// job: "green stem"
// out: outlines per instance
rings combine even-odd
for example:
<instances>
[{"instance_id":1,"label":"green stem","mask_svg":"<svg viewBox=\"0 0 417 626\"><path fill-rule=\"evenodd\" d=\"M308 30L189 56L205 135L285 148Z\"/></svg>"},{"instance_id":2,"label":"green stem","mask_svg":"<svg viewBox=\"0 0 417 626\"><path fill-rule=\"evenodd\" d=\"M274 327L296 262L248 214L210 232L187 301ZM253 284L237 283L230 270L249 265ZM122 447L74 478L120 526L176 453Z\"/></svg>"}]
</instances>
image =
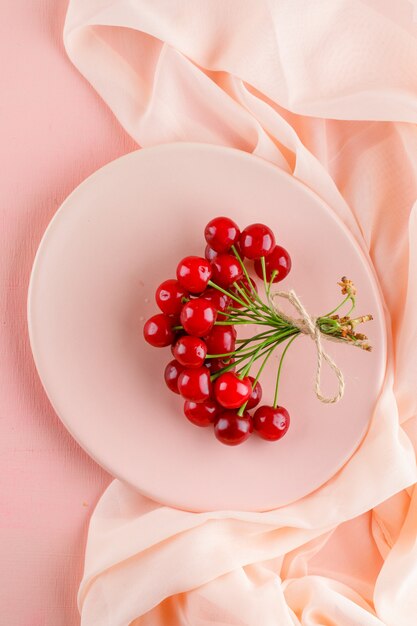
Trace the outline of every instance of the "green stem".
<instances>
[{"instance_id":1,"label":"green stem","mask_svg":"<svg viewBox=\"0 0 417 626\"><path fill-rule=\"evenodd\" d=\"M253 352L241 356L232 363L226 366L217 372L211 375L211 380L213 381L217 379L222 374L233 369L241 364L245 363L250 356L258 349L255 347ZM283 334L280 333L275 340L275 345L277 346L290 336L296 334L296 335L301 334L299 330L294 328L287 332ZM271 341L266 346L263 350L257 357L260 358L269 350ZM242 368L238 369L239 374L243 368L244 370L245 364Z\"/></svg>"},{"instance_id":2,"label":"green stem","mask_svg":"<svg viewBox=\"0 0 417 626\"><path fill-rule=\"evenodd\" d=\"M262 372L266 365L266 364L277 345L273 345L267 352L266 356L260 367L256 376L253 383L254 388L259 379ZM242 416L246 408L248 401L246 401L239 409L238 413L236 413L240 416Z\"/></svg>"},{"instance_id":3,"label":"green stem","mask_svg":"<svg viewBox=\"0 0 417 626\"><path fill-rule=\"evenodd\" d=\"M275 346L278 346L291 336L297 336L301 333L296 329L281 335L275 341ZM239 365L244 363L248 359L250 355L248 354L235 361L234 365ZM257 359L261 358L269 349L269 343L258 356ZM243 365L244 366L237 370L239 374L247 365ZM229 368L230 370L230 365Z\"/></svg>"},{"instance_id":4,"label":"green stem","mask_svg":"<svg viewBox=\"0 0 417 626\"><path fill-rule=\"evenodd\" d=\"M270 301L270 291L274 280L278 273L278 271L276 270L274 270L271 275L270 281L269 281L266 293L267 295L268 301Z\"/></svg>"},{"instance_id":5,"label":"green stem","mask_svg":"<svg viewBox=\"0 0 417 626\"><path fill-rule=\"evenodd\" d=\"M251 367L260 354L266 346L268 344L261 344L254 352L252 356L247 364L243 369L239 377L242 379L249 374Z\"/></svg>"},{"instance_id":6,"label":"green stem","mask_svg":"<svg viewBox=\"0 0 417 626\"><path fill-rule=\"evenodd\" d=\"M263 332L253 337L252 337L245 339L237 339L236 342L238 344L243 344L238 348L240 351L240 348L244 347L251 342L256 340L257 341L267 337L272 334L276 334L278 329L274 328L269 329L271 330L265 331Z\"/></svg>"},{"instance_id":7,"label":"green stem","mask_svg":"<svg viewBox=\"0 0 417 626\"><path fill-rule=\"evenodd\" d=\"M238 252L235 246L233 244L232 249L232 250L240 264L246 279L248 283L248 287L252 290L251 291L256 293L254 289L245 265L244 265L243 261Z\"/></svg>"},{"instance_id":8,"label":"green stem","mask_svg":"<svg viewBox=\"0 0 417 626\"><path fill-rule=\"evenodd\" d=\"M266 267L265 258L263 255L260 260L261 261L262 271L264 286L266 294L268 293L268 283L266 273Z\"/></svg>"},{"instance_id":9,"label":"green stem","mask_svg":"<svg viewBox=\"0 0 417 626\"><path fill-rule=\"evenodd\" d=\"M347 312L345 316L348 317L350 316L353 311L355 307L355 302L352 298L352 303L351 307L348 312Z\"/></svg>"},{"instance_id":10,"label":"green stem","mask_svg":"<svg viewBox=\"0 0 417 626\"><path fill-rule=\"evenodd\" d=\"M293 341L295 340L298 335L294 335L288 342L281 356L278 368L276 381L275 392L274 397L273 408L276 408L277 406L278 395L279 383L281 372L282 367L285 355Z\"/></svg>"},{"instance_id":11,"label":"green stem","mask_svg":"<svg viewBox=\"0 0 417 626\"><path fill-rule=\"evenodd\" d=\"M207 284L214 288L226 295L230 298L234 300L244 307L246 306L244 302L230 292L224 289L212 281L210 279Z\"/></svg>"},{"instance_id":12,"label":"green stem","mask_svg":"<svg viewBox=\"0 0 417 626\"><path fill-rule=\"evenodd\" d=\"M244 317L253 319L256 323L260 318L268 321L272 324L275 322L274 318L269 314L263 312L256 308L252 308L244 310L232 307L227 310L231 312L226 314L230 318L239 318Z\"/></svg>"},{"instance_id":13,"label":"green stem","mask_svg":"<svg viewBox=\"0 0 417 626\"><path fill-rule=\"evenodd\" d=\"M263 370L269 358L273 352L275 350L276 346L272 346L268 352L258 371L253 383L254 387L258 381Z\"/></svg>"},{"instance_id":14,"label":"green stem","mask_svg":"<svg viewBox=\"0 0 417 626\"><path fill-rule=\"evenodd\" d=\"M243 261L238 252L235 246L232 246L232 251L233 251L241 266L246 279L248 283L248 286L255 299L259 304L263 309L265 306L263 302L260 298L259 295L253 286L245 265L244 265Z\"/></svg>"},{"instance_id":15,"label":"green stem","mask_svg":"<svg viewBox=\"0 0 417 626\"><path fill-rule=\"evenodd\" d=\"M253 325L254 321L250 319L246 320L230 321L216 321L214 325L224 326L237 325L245 325L249 324ZM271 323L268 321L257 321L256 324L259 325L264 325L271 326Z\"/></svg>"},{"instance_id":16,"label":"green stem","mask_svg":"<svg viewBox=\"0 0 417 626\"><path fill-rule=\"evenodd\" d=\"M245 346L240 346L238 349L231 352L219 354L207 354L205 358L207 359L220 358L231 357L235 356L239 357L244 355L251 356L259 347L263 348L275 342L280 339L280 333L276 333L271 336L265 338L259 337L255 337L251 338L251 341L255 341L262 342L261 344L255 347L250 347L244 350Z\"/></svg>"},{"instance_id":17,"label":"green stem","mask_svg":"<svg viewBox=\"0 0 417 626\"><path fill-rule=\"evenodd\" d=\"M270 308L263 306L259 306L259 303L253 301L249 299L250 295L247 294L247 290L240 287L235 281L234 285L235 289L241 294L241 296L247 299L246 309L242 311L242 308L230 307L228 310L237 315L242 314L247 315L251 315L255 321L259 319L259 317L269 320L273 323L275 318L271 314Z\"/></svg>"},{"instance_id":18,"label":"green stem","mask_svg":"<svg viewBox=\"0 0 417 626\"><path fill-rule=\"evenodd\" d=\"M244 289L241 286L240 287L236 281L233 284L234 287L238 292L246 301L248 307L251 308L253 307L253 304L249 296Z\"/></svg>"},{"instance_id":19,"label":"green stem","mask_svg":"<svg viewBox=\"0 0 417 626\"><path fill-rule=\"evenodd\" d=\"M348 294L337 307L322 317L329 317L332 315L342 307L349 299L352 300L353 307L352 307L351 311L352 311L355 305L354 299L353 299L351 295Z\"/></svg>"}]
</instances>

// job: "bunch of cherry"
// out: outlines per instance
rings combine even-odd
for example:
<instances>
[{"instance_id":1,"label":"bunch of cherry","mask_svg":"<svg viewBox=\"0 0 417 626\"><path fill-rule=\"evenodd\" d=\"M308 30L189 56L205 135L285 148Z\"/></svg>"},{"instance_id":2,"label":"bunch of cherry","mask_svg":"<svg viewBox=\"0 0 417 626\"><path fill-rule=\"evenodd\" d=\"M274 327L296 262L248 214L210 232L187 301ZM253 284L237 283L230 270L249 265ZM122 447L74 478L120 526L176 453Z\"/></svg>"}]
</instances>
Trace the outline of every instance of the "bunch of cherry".
<instances>
[{"instance_id":1,"label":"bunch of cherry","mask_svg":"<svg viewBox=\"0 0 417 626\"><path fill-rule=\"evenodd\" d=\"M256 283L249 275L243 259L254 261L254 271L264 282L266 289L286 277L291 268L291 260L287 250L276 244L273 232L265 224L252 224L241 232L235 222L226 217L217 217L209 222L205 229L206 248L205 257L187 256L177 266L176 279L165 280L156 290L156 303L162 312L150 318L144 325L144 339L154 347L170 346L174 357L165 368L165 381L169 389L185 398L184 412L189 421L198 426L214 425L214 433L219 441L228 445L236 445L245 441L254 430L264 440L277 441L287 432L290 420L288 410L277 405L276 398L273 406L260 406L252 415L248 412L261 402L262 388L259 380L266 358L255 377L248 374L256 359L263 355L270 356L274 345L270 337L276 337L277 330L273 325L274 319L258 296ZM256 324L264 319L270 319L271 327L253 340L241 340L237 339L236 324Z\"/></svg>"}]
</instances>

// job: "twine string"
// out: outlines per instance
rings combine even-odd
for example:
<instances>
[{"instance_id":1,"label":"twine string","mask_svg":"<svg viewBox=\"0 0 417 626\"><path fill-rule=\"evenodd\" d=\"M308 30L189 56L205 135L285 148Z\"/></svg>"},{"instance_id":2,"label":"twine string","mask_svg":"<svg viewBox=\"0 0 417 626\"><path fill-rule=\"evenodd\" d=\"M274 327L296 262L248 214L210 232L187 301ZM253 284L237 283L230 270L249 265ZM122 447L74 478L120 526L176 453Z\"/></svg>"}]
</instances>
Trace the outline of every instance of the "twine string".
<instances>
[{"instance_id":1,"label":"twine string","mask_svg":"<svg viewBox=\"0 0 417 626\"><path fill-rule=\"evenodd\" d=\"M320 331L315 318L311 316L302 304L296 293L292 289L288 292L281 291L271 294L271 300L277 314L299 329L301 333L309 336L315 343L317 355L317 363L315 381L315 393L317 397L321 402L330 404L335 403L342 399L345 387L344 377L342 371L322 347L322 336L329 339L335 339L327 336ZM326 361L330 368L334 373L338 381L338 392L333 396L324 396L321 390L321 377L323 361ZM294 318L283 312L274 301L279 298L288 300L300 317Z\"/></svg>"}]
</instances>

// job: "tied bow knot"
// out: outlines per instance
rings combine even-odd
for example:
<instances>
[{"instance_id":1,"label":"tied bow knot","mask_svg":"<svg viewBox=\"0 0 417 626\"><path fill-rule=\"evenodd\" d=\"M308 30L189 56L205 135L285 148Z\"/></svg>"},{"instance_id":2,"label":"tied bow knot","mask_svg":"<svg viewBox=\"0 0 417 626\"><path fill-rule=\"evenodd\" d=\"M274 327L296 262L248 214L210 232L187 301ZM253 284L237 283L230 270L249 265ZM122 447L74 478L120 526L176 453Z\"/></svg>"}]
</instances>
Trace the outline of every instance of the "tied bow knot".
<instances>
[{"instance_id":1,"label":"tied bow knot","mask_svg":"<svg viewBox=\"0 0 417 626\"><path fill-rule=\"evenodd\" d=\"M279 291L270 296L276 312L294 326L302 333L309 336L315 343L317 355L317 362L315 382L315 392L317 397L321 402L330 404L335 403L342 399L345 387L344 377L342 371L322 347L322 334L315 318L309 314L294 291L290 290L289 292ZM326 361L338 380L338 392L333 396L324 396L321 390L321 376L323 361ZM275 299L280 298L288 300L300 317L295 319L285 313L276 305ZM334 340L334 338L323 336L329 340Z\"/></svg>"}]
</instances>

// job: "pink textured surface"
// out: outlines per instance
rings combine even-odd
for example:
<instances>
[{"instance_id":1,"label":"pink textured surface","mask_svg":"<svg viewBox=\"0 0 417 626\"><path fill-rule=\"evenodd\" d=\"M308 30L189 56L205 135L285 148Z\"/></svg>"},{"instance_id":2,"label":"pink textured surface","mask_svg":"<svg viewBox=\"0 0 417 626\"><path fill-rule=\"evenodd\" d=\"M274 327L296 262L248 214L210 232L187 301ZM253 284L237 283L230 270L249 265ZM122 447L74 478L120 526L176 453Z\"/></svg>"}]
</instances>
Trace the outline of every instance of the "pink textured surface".
<instances>
[{"instance_id":1,"label":"pink textured surface","mask_svg":"<svg viewBox=\"0 0 417 626\"><path fill-rule=\"evenodd\" d=\"M110 479L75 443L56 417L46 398L34 368L27 335L26 318L26 299L29 276L35 252L47 224L67 194L83 179L102 165L135 147L99 98L68 60L62 45L62 30L67 0L15 0L2 3L2 18L0 22L0 82L2 91L0 125L0 187L1 191L0 218L0 318L1 322L0 351L0 621L8 626L73 626L80 623L75 598L81 574L87 523L97 499Z\"/></svg>"}]
</instances>

